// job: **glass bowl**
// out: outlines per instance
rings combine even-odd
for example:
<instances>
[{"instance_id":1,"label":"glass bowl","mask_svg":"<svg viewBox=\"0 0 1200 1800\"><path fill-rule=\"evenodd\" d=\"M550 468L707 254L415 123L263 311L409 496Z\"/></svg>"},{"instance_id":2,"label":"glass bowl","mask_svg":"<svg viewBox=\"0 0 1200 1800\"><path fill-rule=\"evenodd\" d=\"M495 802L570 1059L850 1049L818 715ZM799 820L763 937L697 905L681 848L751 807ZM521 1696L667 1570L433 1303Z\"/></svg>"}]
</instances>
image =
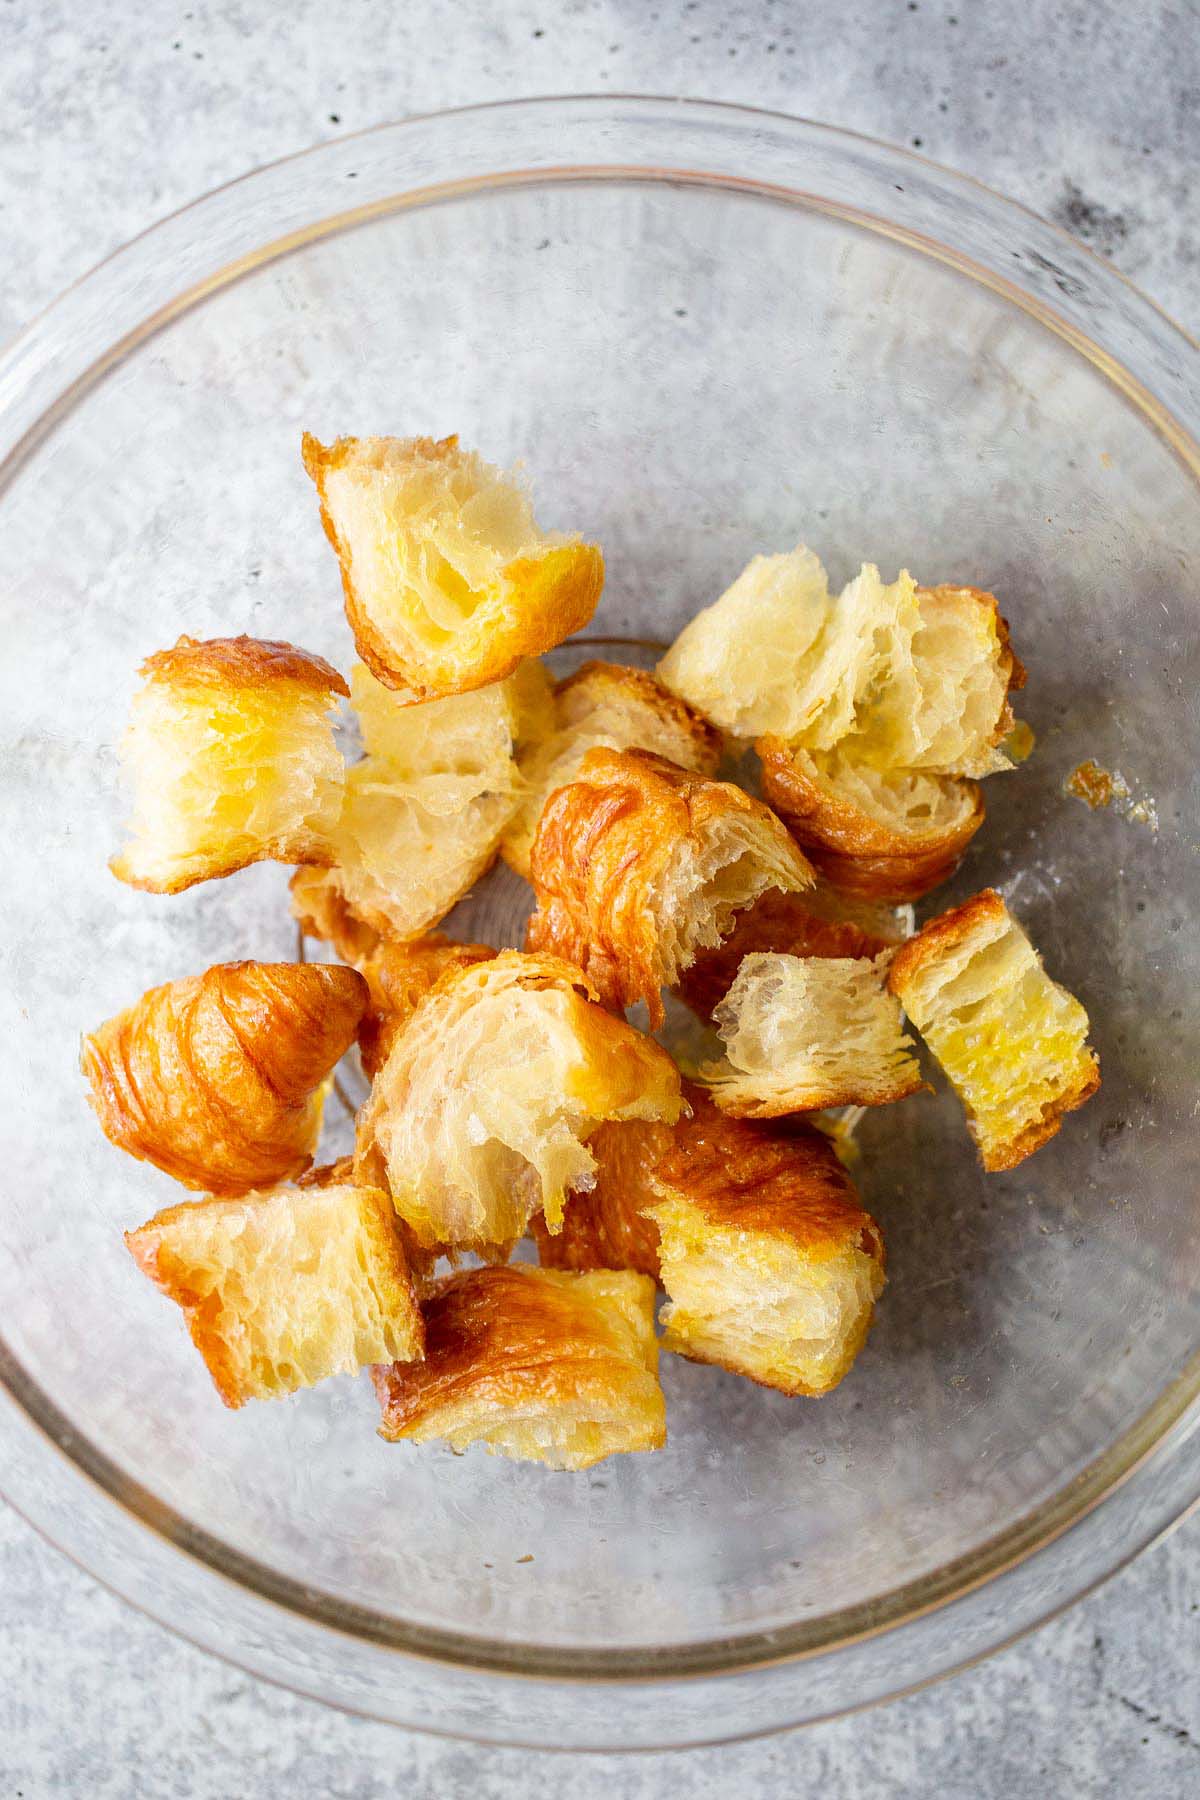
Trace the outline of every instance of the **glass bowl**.
<instances>
[{"instance_id":1,"label":"glass bowl","mask_svg":"<svg viewBox=\"0 0 1200 1800\"><path fill-rule=\"evenodd\" d=\"M1197 348L1110 269L1043 221L920 158L805 122L710 104L605 97L521 103L411 121L324 146L237 182L157 226L64 295L0 363L0 572L7 630L3 661L3 1187L0 1204L0 1481L17 1506L91 1572L193 1640L322 1699L409 1725L505 1742L614 1748L695 1743L758 1733L895 1695L982 1655L1081 1594L1179 1517L1200 1492L1200 1216L1196 1202L1200 864L1197 807ZM168 1179L111 1151L90 1117L77 1067L78 1035L153 984L227 958L293 954L283 870L265 865L167 900L125 890L105 870L122 822L113 754L141 657L184 632L285 637L347 664L338 582L297 451L301 430L450 433L533 472L542 516L602 541L610 572L594 633L666 640L756 552L810 541L841 580L863 559L996 590L1031 673L1023 707L1039 742L1025 769L988 785L989 819L943 903L997 883L1060 977L1090 1005L1105 1076L1099 1097L1020 1171L983 1178L947 1091L875 1114L863 1129L859 1181L888 1239L890 1279L867 1350L836 1394L806 1403L670 1358L668 1449L575 1475L378 1441L369 1383L340 1380L288 1403L225 1413L173 1312L135 1270L120 1233L175 1197ZM1084 757L1123 774L1130 796L1095 813L1063 790Z\"/></svg>"}]
</instances>

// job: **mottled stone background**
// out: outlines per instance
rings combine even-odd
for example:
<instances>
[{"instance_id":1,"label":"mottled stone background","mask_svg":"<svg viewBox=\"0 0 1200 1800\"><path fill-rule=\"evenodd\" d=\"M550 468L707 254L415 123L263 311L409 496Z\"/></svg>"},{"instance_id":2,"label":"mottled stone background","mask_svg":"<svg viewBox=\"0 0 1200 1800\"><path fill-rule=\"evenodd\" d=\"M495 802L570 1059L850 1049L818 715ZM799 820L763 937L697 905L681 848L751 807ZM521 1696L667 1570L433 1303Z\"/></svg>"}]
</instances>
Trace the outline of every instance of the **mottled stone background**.
<instances>
[{"instance_id":1,"label":"mottled stone background","mask_svg":"<svg viewBox=\"0 0 1200 1800\"><path fill-rule=\"evenodd\" d=\"M98 258L172 208L255 165L327 137L412 113L472 101L573 90L677 92L788 109L917 148L1026 202L1111 258L1186 326L1200 320L1200 219L1194 187L1200 140L1200 14L1194 1L833 0L826 5L717 0L356 0L138 1L0 0L0 336L6 336ZM1200 1794L1200 1525L1193 1522L1063 1619L979 1669L884 1711L749 1747L635 1758L541 1757L448 1744L344 1717L261 1684L180 1643L93 1584L0 1507L0 1800L76 1794L90 1800L153 1800L159 1796L308 1800L405 1794L489 1799L562 1792L577 1800L639 1800L686 1790L690 1796L938 1796L940 1800L1039 1800L1048 1795L1182 1796Z\"/></svg>"}]
</instances>

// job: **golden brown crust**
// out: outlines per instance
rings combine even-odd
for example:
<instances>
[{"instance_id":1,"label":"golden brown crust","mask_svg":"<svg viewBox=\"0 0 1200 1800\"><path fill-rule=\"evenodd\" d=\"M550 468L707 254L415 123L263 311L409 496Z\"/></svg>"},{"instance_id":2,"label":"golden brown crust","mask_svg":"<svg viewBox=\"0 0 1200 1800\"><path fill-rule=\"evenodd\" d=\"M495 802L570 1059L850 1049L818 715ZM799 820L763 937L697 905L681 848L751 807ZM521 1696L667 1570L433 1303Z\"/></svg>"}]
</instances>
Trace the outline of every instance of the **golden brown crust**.
<instances>
[{"instance_id":1,"label":"golden brown crust","mask_svg":"<svg viewBox=\"0 0 1200 1800\"><path fill-rule=\"evenodd\" d=\"M81 1062L102 1129L114 1144L141 1160L150 1161L188 1187L233 1196L297 1176L310 1166L322 1111L317 1089L352 1042L367 1002L367 984L357 972L332 965L243 963L214 966L202 975L159 986L83 1040Z\"/></svg>"},{"instance_id":2,"label":"golden brown crust","mask_svg":"<svg viewBox=\"0 0 1200 1800\"><path fill-rule=\"evenodd\" d=\"M677 994L701 1019L709 1019L728 991L745 956L755 952L783 953L799 957L873 959L888 947L890 941L864 930L852 921L821 918L807 908L807 896L768 890L751 906L736 915L732 931L716 949L703 951L678 984Z\"/></svg>"},{"instance_id":3,"label":"golden brown crust","mask_svg":"<svg viewBox=\"0 0 1200 1800\"><path fill-rule=\"evenodd\" d=\"M973 803L949 829L910 833L897 830L870 816L833 785L815 779L782 740L764 736L755 746L762 766L764 794L820 873L832 884L850 893L899 902L917 899L952 876L984 818L984 800L978 782L956 779L954 786L973 798Z\"/></svg>"},{"instance_id":4,"label":"golden brown crust","mask_svg":"<svg viewBox=\"0 0 1200 1800\"><path fill-rule=\"evenodd\" d=\"M689 744L694 758L691 766L699 773L711 774L717 768L724 750L724 734L685 701L670 692L652 673L630 665L618 664L592 658L555 685L555 697L561 709L569 715L572 698L582 690L596 691L598 686L607 687L622 698L637 702L656 716L663 730Z\"/></svg>"},{"instance_id":5,"label":"golden brown crust","mask_svg":"<svg viewBox=\"0 0 1200 1800\"><path fill-rule=\"evenodd\" d=\"M440 1281L424 1303L425 1355L422 1362L389 1365L372 1370L385 1440L447 1436L456 1448L482 1438L498 1451L573 1469L585 1468L612 1450L657 1449L665 1440L665 1413L656 1377L657 1349L652 1330L652 1283L636 1275L576 1275L517 1265L466 1270ZM600 1426L607 1442L587 1438Z\"/></svg>"},{"instance_id":6,"label":"golden brown crust","mask_svg":"<svg viewBox=\"0 0 1200 1800\"><path fill-rule=\"evenodd\" d=\"M664 1189L676 1189L701 1210L710 1224L783 1237L813 1256L831 1255L851 1242L883 1264L884 1250L878 1226L862 1208L856 1189L827 1136L801 1121L764 1123L730 1117L720 1111L702 1088L690 1083L685 1090L692 1112L670 1131L670 1144L656 1166L655 1179L660 1196Z\"/></svg>"},{"instance_id":7,"label":"golden brown crust","mask_svg":"<svg viewBox=\"0 0 1200 1800\"><path fill-rule=\"evenodd\" d=\"M350 690L343 677L325 659L283 641L255 639L246 635L201 641L184 635L170 648L149 655L139 670L145 680L169 685L208 683L220 688L234 686L256 689L269 682L295 683L317 694L334 694L348 699Z\"/></svg>"},{"instance_id":8,"label":"golden brown crust","mask_svg":"<svg viewBox=\"0 0 1200 1800\"><path fill-rule=\"evenodd\" d=\"M530 1224L542 1266L581 1271L592 1269L635 1270L657 1278L659 1269L659 1233L657 1225L640 1210L658 1199L653 1174L672 1139L672 1128L658 1121L624 1121L602 1124L588 1142L596 1162L595 1185L589 1190L572 1193L567 1202L560 1233L551 1234L539 1213Z\"/></svg>"},{"instance_id":9,"label":"golden brown crust","mask_svg":"<svg viewBox=\"0 0 1200 1800\"><path fill-rule=\"evenodd\" d=\"M274 1398L332 1374L361 1368L385 1346L392 1354L421 1355L424 1327L389 1199L377 1190L340 1183L329 1168L304 1188L252 1192L237 1201L210 1198L167 1208L124 1239L139 1268L183 1311L189 1332L226 1406L237 1408L252 1398ZM333 1255L333 1237L341 1238L341 1258Z\"/></svg>"},{"instance_id":10,"label":"golden brown crust","mask_svg":"<svg viewBox=\"0 0 1200 1800\"><path fill-rule=\"evenodd\" d=\"M647 751L594 749L586 756L578 779L553 793L543 810L531 856L531 873L538 904L529 926L527 946L560 954L583 967L609 1004L623 1007L644 999L656 1030L664 1018L661 988L689 963L705 941L714 942L728 925L728 914L770 886L800 889L811 883L811 872L770 810L731 784L686 771ZM722 867L754 861L756 871L750 891L720 896L714 891ZM724 833L730 841L726 858L713 854Z\"/></svg>"},{"instance_id":11,"label":"golden brown crust","mask_svg":"<svg viewBox=\"0 0 1200 1800\"><path fill-rule=\"evenodd\" d=\"M508 677L526 657L536 657L586 626L597 606L604 581L604 561L599 547L575 542L551 547L536 555L513 558L501 571L501 581L511 600L506 605L495 595L486 596L491 630L473 634L474 653L467 665L452 671L445 663L435 669L408 656L379 626L354 579L352 550L327 499L329 475L359 462L371 441L346 436L327 446L305 431L301 445L303 465L317 488L323 530L339 561L347 616L360 658L380 683L418 700L470 691ZM448 463L460 458L458 436L437 440L421 438L406 441L405 449L415 462Z\"/></svg>"}]
</instances>

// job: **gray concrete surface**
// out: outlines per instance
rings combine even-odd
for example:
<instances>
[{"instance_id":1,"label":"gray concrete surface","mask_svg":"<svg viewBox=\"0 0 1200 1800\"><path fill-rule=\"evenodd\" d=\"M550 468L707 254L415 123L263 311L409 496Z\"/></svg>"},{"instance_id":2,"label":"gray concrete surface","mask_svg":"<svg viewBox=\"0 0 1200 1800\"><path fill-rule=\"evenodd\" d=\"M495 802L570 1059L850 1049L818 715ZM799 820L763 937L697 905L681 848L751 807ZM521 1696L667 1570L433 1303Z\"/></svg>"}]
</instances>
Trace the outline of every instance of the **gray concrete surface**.
<instances>
[{"instance_id":1,"label":"gray concrete surface","mask_svg":"<svg viewBox=\"0 0 1200 1800\"><path fill-rule=\"evenodd\" d=\"M717 0L320 0L70 5L61 0L0 0L0 337L16 329L66 282L162 213L264 160L381 120L468 101L568 90L672 91L781 107L909 145L1011 193L1104 251L1186 325L1200 321L1200 221L1193 184L1200 139L1200 14L1192 1L870 0L813 5ZM565 1791L576 1800L640 1800L685 1790L692 1796L938 1796L940 1800L1022 1800L1051 1795L1187 1796L1200 1792L1200 1524L1193 1522L1072 1613L983 1667L888 1710L757 1745L664 1758L540 1758L438 1742L341 1716L256 1682L175 1640L103 1591L42 1543L13 1513L0 1510L0 1800L221 1797L511 1796Z\"/></svg>"}]
</instances>

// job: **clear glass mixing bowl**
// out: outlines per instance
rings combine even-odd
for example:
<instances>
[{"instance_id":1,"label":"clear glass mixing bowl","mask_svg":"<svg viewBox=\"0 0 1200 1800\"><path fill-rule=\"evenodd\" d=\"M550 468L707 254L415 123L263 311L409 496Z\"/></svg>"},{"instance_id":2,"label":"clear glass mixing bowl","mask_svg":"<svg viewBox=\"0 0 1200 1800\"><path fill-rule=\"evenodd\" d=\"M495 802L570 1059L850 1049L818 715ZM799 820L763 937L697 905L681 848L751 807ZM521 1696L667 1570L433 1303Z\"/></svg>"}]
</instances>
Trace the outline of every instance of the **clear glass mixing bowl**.
<instances>
[{"instance_id":1,"label":"clear glass mixing bowl","mask_svg":"<svg viewBox=\"0 0 1200 1800\"><path fill-rule=\"evenodd\" d=\"M412 121L325 146L236 183L155 228L66 294L0 362L0 589L3 593L3 1183L0 1200L0 1484L22 1510L92 1572L194 1640L313 1695L406 1724L505 1741L626 1747L746 1736L896 1694L981 1655L1083 1592L1182 1514L1199 1492L1200 1212L1197 1207L1200 862L1196 807L1199 529L1196 347L1112 271L1040 219L916 157L810 124L716 105L606 98L516 104ZM757 551L809 540L841 579L863 558L996 590L1032 673L1024 705L1039 747L1022 773L989 784L990 817L947 901L992 880L1008 894L1056 973L1089 1003L1106 1078L1098 1099L1021 1171L984 1179L947 1094L879 1112L865 1127L860 1182L888 1237L890 1282L868 1347L845 1385L821 1402L792 1401L682 1360L667 1364L670 1447L579 1475L379 1442L369 1384L342 1380L288 1403L226 1414L174 1315L132 1266L119 1233L173 1197L169 1181L110 1150L89 1115L76 1065L78 1034L154 983L227 958L292 954L283 871L265 866L166 900L124 890L104 867L121 825L112 751L142 655L187 633L283 636L347 664L336 576L297 451L302 431L450 432L535 472L542 516L600 539L610 575L594 631L666 639ZM1121 771L1160 827L1065 797L1063 777L1084 756Z\"/></svg>"}]
</instances>

